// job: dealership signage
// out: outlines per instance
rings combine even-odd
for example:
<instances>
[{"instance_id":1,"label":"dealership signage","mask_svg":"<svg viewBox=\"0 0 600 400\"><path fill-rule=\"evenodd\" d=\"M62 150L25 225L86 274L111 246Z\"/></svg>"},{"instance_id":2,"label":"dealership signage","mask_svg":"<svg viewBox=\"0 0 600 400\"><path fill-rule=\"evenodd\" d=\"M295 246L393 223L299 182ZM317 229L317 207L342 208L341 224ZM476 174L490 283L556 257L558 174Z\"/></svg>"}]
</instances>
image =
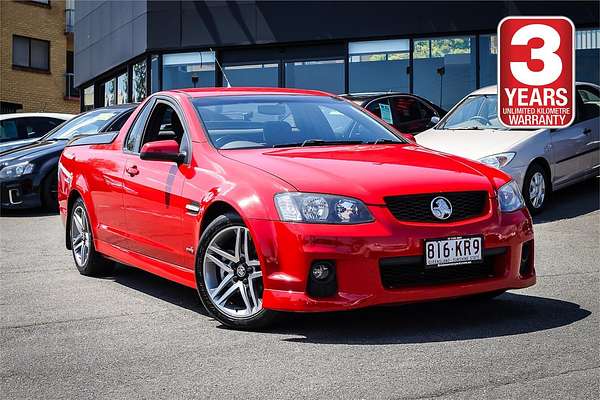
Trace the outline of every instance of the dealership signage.
<instances>
[{"instance_id":1,"label":"dealership signage","mask_svg":"<svg viewBox=\"0 0 600 400\"><path fill-rule=\"evenodd\" d=\"M498 59L498 112L501 123L507 127L522 128L561 128L570 125L575 117L574 76L574 25L567 17L507 17L501 21L498 27L499 52Z\"/></svg>"}]
</instances>

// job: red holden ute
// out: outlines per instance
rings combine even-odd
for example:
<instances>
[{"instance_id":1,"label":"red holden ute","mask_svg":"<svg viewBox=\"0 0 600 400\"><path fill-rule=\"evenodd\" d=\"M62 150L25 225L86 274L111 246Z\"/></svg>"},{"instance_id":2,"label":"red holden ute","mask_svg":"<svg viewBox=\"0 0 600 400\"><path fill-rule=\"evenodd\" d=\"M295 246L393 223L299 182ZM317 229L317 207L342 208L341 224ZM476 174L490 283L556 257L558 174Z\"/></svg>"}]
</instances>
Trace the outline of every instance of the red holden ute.
<instances>
[{"instance_id":1,"label":"red holden ute","mask_svg":"<svg viewBox=\"0 0 600 400\"><path fill-rule=\"evenodd\" d=\"M214 88L164 91L150 96L139 106L119 132L74 139L64 150L59 165L59 205L66 232L66 246L72 251L77 269L84 275L105 274L113 261L131 265L196 289L207 310L225 326L248 329L262 327L273 321L280 312L316 312L460 297L489 298L509 290L535 284L533 228L518 186L503 172L469 160L423 148L382 121L348 101L322 92L288 89Z\"/></svg>"}]
</instances>

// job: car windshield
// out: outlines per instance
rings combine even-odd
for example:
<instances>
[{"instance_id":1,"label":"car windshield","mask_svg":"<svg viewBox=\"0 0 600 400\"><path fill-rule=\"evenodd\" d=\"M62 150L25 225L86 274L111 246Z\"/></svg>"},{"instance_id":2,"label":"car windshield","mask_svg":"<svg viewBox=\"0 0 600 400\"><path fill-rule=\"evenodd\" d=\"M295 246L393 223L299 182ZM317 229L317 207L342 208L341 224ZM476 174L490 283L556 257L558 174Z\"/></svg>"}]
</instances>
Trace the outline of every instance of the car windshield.
<instances>
[{"instance_id":1,"label":"car windshield","mask_svg":"<svg viewBox=\"0 0 600 400\"><path fill-rule=\"evenodd\" d=\"M310 146L370 143L407 143L404 139L397 136L382 124L362 111L343 100L324 96L284 95L245 96L228 96L196 98L193 103L213 144L218 148L227 149Z\"/></svg>"},{"instance_id":2,"label":"car windshield","mask_svg":"<svg viewBox=\"0 0 600 400\"><path fill-rule=\"evenodd\" d=\"M108 121L121 112L119 109L100 109L81 114L57 127L46 135L43 139L46 140L69 140L77 135L87 135L97 133Z\"/></svg>"},{"instance_id":3,"label":"car windshield","mask_svg":"<svg viewBox=\"0 0 600 400\"><path fill-rule=\"evenodd\" d=\"M498 130L507 130L507 128L500 123L497 110L497 95L472 95L463 100L456 108L449 113L444 122L438 129L461 130L493 129Z\"/></svg>"}]
</instances>

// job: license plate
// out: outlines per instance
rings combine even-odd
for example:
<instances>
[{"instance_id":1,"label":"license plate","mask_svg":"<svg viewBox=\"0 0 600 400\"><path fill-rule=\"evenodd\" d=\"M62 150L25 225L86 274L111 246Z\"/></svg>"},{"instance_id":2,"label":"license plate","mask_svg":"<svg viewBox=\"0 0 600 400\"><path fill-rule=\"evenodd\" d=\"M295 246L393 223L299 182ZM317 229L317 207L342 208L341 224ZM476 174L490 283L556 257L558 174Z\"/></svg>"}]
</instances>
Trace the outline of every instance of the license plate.
<instances>
[{"instance_id":1,"label":"license plate","mask_svg":"<svg viewBox=\"0 0 600 400\"><path fill-rule=\"evenodd\" d=\"M443 266L474 263L482 261L482 237L458 237L438 240L425 240L425 259L427 267L439 267Z\"/></svg>"}]
</instances>

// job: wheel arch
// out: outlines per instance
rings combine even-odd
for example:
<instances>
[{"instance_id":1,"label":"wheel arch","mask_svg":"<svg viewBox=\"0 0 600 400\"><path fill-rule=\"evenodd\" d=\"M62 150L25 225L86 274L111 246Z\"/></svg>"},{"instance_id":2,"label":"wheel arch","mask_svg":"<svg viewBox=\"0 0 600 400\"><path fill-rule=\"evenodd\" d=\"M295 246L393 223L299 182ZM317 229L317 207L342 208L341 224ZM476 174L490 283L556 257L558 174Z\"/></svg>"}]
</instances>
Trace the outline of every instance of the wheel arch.
<instances>
[{"instance_id":1,"label":"wheel arch","mask_svg":"<svg viewBox=\"0 0 600 400\"><path fill-rule=\"evenodd\" d=\"M207 226L219 216L228 213L233 213L239 216L244 219L240 211L234 206L230 202L223 199L219 199L214 201L207 206L201 218L198 235L198 238L200 238Z\"/></svg>"},{"instance_id":2,"label":"wheel arch","mask_svg":"<svg viewBox=\"0 0 600 400\"><path fill-rule=\"evenodd\" d=\"M547 174L548 176L549 190L552 191L553 187L552 168L551 170L550 164L546 158L540 156L532 160L529 164L527 171L535 164L537 164L541 166ZM523 185L525 185L525 182L523 182Z\"/></svg>"},{"instance_id":3,"label":"wheel arch","mask_svg":"<svg viewBox=\"0 0 600 400\"><path fill-rule=\"evenodd\" d=\"M70 232L71 214L71 210L73 205L78 198L83 199L82 195L77 189L73 189L69 194L67 203L67 207L65 227L65 244L67 249L71 250L71 244L69 232Z\"/></svg>"}]
</instances>

